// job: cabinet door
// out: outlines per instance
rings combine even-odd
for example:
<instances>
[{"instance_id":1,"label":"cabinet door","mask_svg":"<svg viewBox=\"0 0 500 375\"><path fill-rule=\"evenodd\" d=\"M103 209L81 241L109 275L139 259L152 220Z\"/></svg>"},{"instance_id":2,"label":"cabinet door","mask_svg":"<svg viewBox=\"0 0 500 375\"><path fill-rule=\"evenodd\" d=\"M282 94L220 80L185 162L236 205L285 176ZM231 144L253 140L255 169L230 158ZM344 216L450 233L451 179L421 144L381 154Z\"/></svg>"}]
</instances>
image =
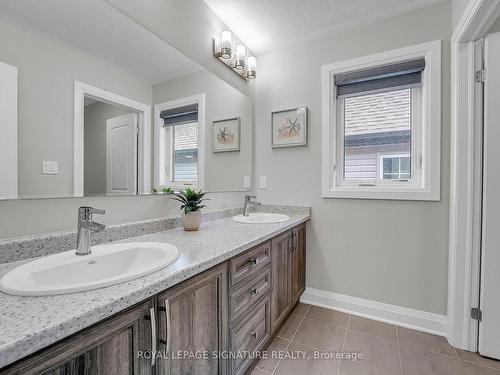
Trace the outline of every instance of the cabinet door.
<instances>
[{"instance_id":1,"label":"cabinet door","mask_svg":"<svg viewBox=\"0 0 500 375\"><path fill-rule=\"evenodd\" d=\"M290 248L291 254L290 268L291 278L291 305L293 306L298 302L301 295L305 289L305 273L306 251L306 224L302 224L293 229L292 234L292 243Z\"/></svg>"},{"instance_id":2,"label":"cabinet door","mask_svg":"<svg viewBox=\"0 0 500 375\"><path fill-rule=\"evenodd\" d=\"M143 353L152 349L152 342L150 313L151 303L148 301L130 309L82 331L14 365L2 370L2 374L20 374L27 375L31 374L58 375L124 375L131 374L147 375L154 374L150 359L144 359Z\"/></svg>"},{"instance_id":3,"label":"cabinet door","mask_svg":"<svg viewBox=\"0 0 500 375\"><path fill-rule=\"evenodd\" d=\"M290 258L291 232L286 232L272 239L271 250L272 273L271 278L272 289L271 294L271 328L273 333L286 316L291 306L290 285Z\"/></svg>"},{"instance_id":4,"label":"cabinet door","mask_svg":"<svg viewBox=\"0 0 500 375\"><path fill-rule=\"evenodd\" d=\"M190 279L158 295L160 350L165 353L164 358L158 360L158 375L174 375L178 374L189 375L197 375L226 374L227 368L227 361L213 355L227 350L228 321L227 272L227 264L222 264Z\"/></svg>"}]
</instances>

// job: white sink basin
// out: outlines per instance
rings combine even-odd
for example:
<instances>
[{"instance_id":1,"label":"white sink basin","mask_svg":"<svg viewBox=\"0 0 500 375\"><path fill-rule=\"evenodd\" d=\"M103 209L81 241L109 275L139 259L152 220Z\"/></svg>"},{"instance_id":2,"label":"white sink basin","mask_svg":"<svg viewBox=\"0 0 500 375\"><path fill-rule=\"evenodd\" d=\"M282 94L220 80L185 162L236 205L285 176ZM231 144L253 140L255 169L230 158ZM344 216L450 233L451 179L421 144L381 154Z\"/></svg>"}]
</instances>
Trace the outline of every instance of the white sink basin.
<instances>
[{"instance_id":1,"label":"white sink basin","mask_svg":"<svg viewBox=\"0 0 500 375\"><path fill-rule=\"evenodd\" d=\"M15 295L30 296L56 295L89 290L120 283L146 275L165 267L174 262L179 256L179 250L174 246L166 243L146 242L136 242L94 246L90 255L77 256L73 250L49 256L27 263L8 272L0 281L0 290L6 293Z\"/></svg>"},{"instance_id":2,"label":"white sink basin","mask_svg":"<svg viewBox=\"0 0 500 375\"><path fill-rule=\"evenodd\" d=\"M260 224L279 223L288 221L290 219L287 215L272 213L265 213L257 212L255 213L250 213L249 216L238 215L233 217L233 220L240 223L255 224Z\"/></svg>"}]
</instances>

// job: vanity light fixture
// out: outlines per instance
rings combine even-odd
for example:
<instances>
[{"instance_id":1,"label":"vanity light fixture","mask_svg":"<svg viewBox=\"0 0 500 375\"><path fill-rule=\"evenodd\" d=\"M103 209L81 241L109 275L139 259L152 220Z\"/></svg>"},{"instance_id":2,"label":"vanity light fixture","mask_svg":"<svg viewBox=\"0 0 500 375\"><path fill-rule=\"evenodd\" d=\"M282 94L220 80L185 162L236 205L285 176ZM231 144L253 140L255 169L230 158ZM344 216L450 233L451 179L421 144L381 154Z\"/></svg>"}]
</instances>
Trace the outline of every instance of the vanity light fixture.
<instances>
[{"instance_id":1,"label":"vanity light fixture","mask_svg":"<svg viewBox=\"0 0 500 375\"><path fill-rule=\"evenodd\" d=\"M240 44L236 46L236 55L235 59L234 68L237 70L245 70L246 64L246 48L244 45Z\"/></svg>"},{"instance_id":2,"label":"vanity light fixture","mask_svg":"<svg viewBox=\"0 0 500 375\"><path fill-rule=\"evenodd\" d=\"M221 45L220 56L224 59L230 59L232 55L232 32L227 30L222 32L221 39Z\"/></svg>"},{"instance_id":3,"label":"vanity light fixture","mask_svg":"<svg viewBox=\"0 0 500 375\"><path fill-rule=\"evenodd\" d=\"M256 77L256 57L254 56L250 56L248 57L247 66L247 79L255 79Z\"/></svg>"},{"instance_id":4,"label":"vanity light fixture","mask_svg":"<svg viewBox=\"0 0 500 375\"><path fill-rule=\"evenodd\" d=\"M246 46L240 43L236 44L236 48L233 48L233 35L231 31L226 30L222 32L220 42L213 38L213 54L217 58L241 77L247 80L256 78L256 60L255 56L247 56L247 50Z\"/></svg>"}]
</instances>

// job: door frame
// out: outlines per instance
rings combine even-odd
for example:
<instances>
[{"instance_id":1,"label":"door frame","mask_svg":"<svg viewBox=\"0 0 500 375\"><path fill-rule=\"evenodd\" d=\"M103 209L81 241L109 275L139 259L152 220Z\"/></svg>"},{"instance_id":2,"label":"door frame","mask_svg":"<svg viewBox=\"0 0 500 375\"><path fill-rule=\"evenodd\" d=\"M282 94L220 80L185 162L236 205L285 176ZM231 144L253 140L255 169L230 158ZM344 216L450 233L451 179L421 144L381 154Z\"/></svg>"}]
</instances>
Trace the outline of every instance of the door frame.
<instances>
[{"instance_id":1,"label":"door frame","mask_svg":"<svg viewBox=\"0 0 500 375\"><path fill-rule=\"evenodd\" d=\"M450 189L449 251L448 286L448 340L454 347L477 352L478 324L470 316L471 307L478 307L479 297L479 284L481 237L482 173L478 173L482 167L482 126L476 119L478 108L475 108L474 43L484 37L489 28L500 14L500 0L471 0L468 5L451 38L451 100Z\"/></svg>"},{"instance_id":2,"label":"door frame","mask_svg":"<svg viewBox=\"0 0 500 375\"><path fill-rule=\"evenodd\" d=\"M121 106L132 110L138 113L138 126L139 130L138 139L137 159L138 165L138 185L137 194L144 194L151 193L151 106L91 85L75 80L74 83L74 184L73 195L76 197L84 197L84 98L87 96L107 103Z\"/></svg>"}]
</instances>

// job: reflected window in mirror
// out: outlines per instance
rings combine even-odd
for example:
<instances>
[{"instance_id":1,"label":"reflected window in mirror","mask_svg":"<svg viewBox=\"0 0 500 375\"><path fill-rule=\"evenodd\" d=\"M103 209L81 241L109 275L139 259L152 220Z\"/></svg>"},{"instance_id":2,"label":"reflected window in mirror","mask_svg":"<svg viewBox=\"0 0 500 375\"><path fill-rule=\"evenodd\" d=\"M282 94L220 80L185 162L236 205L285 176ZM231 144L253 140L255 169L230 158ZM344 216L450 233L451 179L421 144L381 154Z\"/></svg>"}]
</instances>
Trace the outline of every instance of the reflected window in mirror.
<instances>
[{"instance_id":1,"label":"reflected window in mirror","mask_svg":"<svg viewBox=\"0 0 500 375\"><path fill-rule=\"evenodd\" d=\"M186 186L203 186L202 153L201 148L203 144L204 112L204 94L168 102L160 103L155 106L156 122L155 130L156 134L156 177L155 186L160 189L167 187L182 188Z\"/></svg>"},{"instance_id":2,"label":"reflected window in mirror","mask_svg":"<svg viewBox=\"0 0 500 375\"><path fill-rule=\"evenodd\" d=\"M172 159L173 181L180 183L196 183L198 175L198 121L189 123L177 125L172 127L173 137L173 145L172 150L173 154Z\"/></svg>"}]
</instances>

